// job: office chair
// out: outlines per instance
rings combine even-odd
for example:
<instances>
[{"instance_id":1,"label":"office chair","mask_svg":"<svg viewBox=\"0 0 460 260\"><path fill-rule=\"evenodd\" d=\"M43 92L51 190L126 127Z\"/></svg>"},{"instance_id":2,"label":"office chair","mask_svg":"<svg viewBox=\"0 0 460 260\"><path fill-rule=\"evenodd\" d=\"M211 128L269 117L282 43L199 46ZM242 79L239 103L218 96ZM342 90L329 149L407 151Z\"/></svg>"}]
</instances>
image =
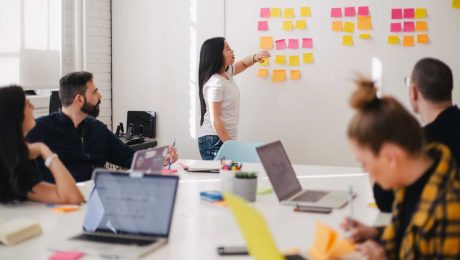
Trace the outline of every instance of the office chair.
<instances>
[{"instance_id":1,"label":"office chair","mask_svg":"<svg viewBox=\"0 0 460 260\"><path fill-rule=\"evenodd\" d=\"M224 158L224 156L226 160L231 160L239 162L260 162L258 155L255 148L259 146L263 145L263 143L255 142L244 142L229 140L222 145L215 158L215 160L219 160Z\"/></svg>"},{"instance_id":2,"label":"office chair","mask_svg":"<svg viewBox=\"0 0 460 260\"><path fill-rule=\"evenodd\" d=\"M61 110L62 104L59 95L59 91L52 91L51 93L49 107L49 113L57 112Z\"/></svg>"}]
</instances>

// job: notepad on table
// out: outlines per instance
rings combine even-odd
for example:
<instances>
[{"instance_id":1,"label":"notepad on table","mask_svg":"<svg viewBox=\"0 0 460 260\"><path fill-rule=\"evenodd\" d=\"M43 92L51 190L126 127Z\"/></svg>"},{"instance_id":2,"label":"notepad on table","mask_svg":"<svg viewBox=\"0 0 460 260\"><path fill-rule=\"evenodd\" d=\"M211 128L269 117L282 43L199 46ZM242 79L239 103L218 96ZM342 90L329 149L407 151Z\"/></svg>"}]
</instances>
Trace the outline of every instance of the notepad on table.
<instances>
[{"instance_id":1,"label":"notepad on table","mask_svg":"<svg viewBox=\"0 0 460 260\"><path fill-rule=\"evenodd\" d=\"M214 173L219 173L220 167L221 167L221 163L219 160L211 161L196 161L194 162L186 168L186 171L191 172L195 172Z\"/></svg>"},{"instance_id":2,"label":"notepad on table","mask_svg":"<svg viewBox=\"0 0 460 260\"><path fill-rule=\"evenodd\" d=\"M28 239L33 237L42 233L42 229L38 222L34 220L23 218L17 218L13 220L5 221L0 220L0 242L6 245L12 245Z\"/></svg>"}]
</instances>

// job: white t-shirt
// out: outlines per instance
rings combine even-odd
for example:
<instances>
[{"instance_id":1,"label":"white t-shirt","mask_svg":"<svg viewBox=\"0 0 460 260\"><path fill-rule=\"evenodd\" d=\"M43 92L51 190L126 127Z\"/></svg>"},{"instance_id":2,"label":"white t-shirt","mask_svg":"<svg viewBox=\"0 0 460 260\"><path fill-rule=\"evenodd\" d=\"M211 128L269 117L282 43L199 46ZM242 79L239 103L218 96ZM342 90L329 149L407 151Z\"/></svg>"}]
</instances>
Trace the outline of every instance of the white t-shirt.
<instances>
[{"instance_id":1,"label":"white t-shirt","mask_svg":"<svg viewBox=\"0 0 460 260\"><path fill-rule=\"evenodd\" d=\"M218 74L214 74L205 84L203 88L203 96L205 100L207 110L204 116L203 123L199 131L199 137L207 135L217 135L217 134L210 120L209 103L214 102L222 102L221 107L221 114L220 116L225 128L231 139L235 140L237 138L239 117L240 93L238 88L233 78L234 70L233 65L230 65L226 72L228 79Z\"/></svg>"}]
</instances>

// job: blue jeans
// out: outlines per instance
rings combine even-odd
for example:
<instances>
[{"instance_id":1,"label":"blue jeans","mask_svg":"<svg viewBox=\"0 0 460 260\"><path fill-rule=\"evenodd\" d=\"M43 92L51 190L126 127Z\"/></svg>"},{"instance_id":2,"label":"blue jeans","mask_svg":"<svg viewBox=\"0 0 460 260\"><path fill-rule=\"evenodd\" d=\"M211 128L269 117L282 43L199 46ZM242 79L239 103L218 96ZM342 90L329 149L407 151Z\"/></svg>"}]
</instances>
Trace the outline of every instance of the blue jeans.
<instances>
[{"instance_id":1,"label":"blue jeans","mask_svg":"<svg viewBox=\"0 0 460 260\"><path fill-rule=\"evenodd\" d=\"M219 150L223 143L217 135L207 135L198 138L198 144L200 153L203 160L214 160Z\"/></svg>"}]
</instances>

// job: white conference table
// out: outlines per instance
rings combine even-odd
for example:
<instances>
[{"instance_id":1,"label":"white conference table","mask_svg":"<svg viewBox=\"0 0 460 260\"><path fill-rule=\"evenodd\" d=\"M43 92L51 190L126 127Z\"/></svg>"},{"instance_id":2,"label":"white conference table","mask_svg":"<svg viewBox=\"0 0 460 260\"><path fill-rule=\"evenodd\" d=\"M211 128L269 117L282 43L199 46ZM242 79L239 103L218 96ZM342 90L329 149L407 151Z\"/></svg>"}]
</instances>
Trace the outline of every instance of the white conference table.
<instances>
[{"instance_id":1,"label":"white conference table","mask_svg":"<svg viewBox=\"0 0 460 260\"><path fill-rule=\"evenodd\" d=\"M189 173L179 170L180 181L170 236L168 244L146 256L145 259L251 259L247 256L225 257L218 256L216 248L220 246L234 246L245 245L245 242L229 208L219 207L200 199L199 191L220 190L220 179L218 174L202 173ZM16 205L0 205L0 219L12 219L18 217L26 217L39 221L43 229L43 234L13 246L6 246L0 245L0 259L46 259L53 253L47 249L49 244L58 239L65 239L80 232L86 206L84 205L77 211L70 213L54 213L44 204L29 202ZM280 250L299 248L303 255L310 249L313 242L316 222L320 221L338 230L340 222L349 214L348 206L335 210L330 214L306 213L293 212L293 207L280 205L274 193L262 195L257 195L256 202L251 203L263 215ZM293 165L299 180L304 188L347 190L350 184L358 194L354 201L354 210L355 218L369 225L382 223L388 220L388 216L384 216L376 209L368 206L373 201L372 192L368 175L358 168L298 165ZM243 165L243 170L253 170L258 172L258 188L272 187L261 164L253 163ZM79 184L83 192L88 195L92 187L92 181ZM179 160L186 165L192 164L193 160ZM83 259L96 259L99 257L87 256ZM172 168L179 167L177 163Z\"/></svg>"}]
</instances>

